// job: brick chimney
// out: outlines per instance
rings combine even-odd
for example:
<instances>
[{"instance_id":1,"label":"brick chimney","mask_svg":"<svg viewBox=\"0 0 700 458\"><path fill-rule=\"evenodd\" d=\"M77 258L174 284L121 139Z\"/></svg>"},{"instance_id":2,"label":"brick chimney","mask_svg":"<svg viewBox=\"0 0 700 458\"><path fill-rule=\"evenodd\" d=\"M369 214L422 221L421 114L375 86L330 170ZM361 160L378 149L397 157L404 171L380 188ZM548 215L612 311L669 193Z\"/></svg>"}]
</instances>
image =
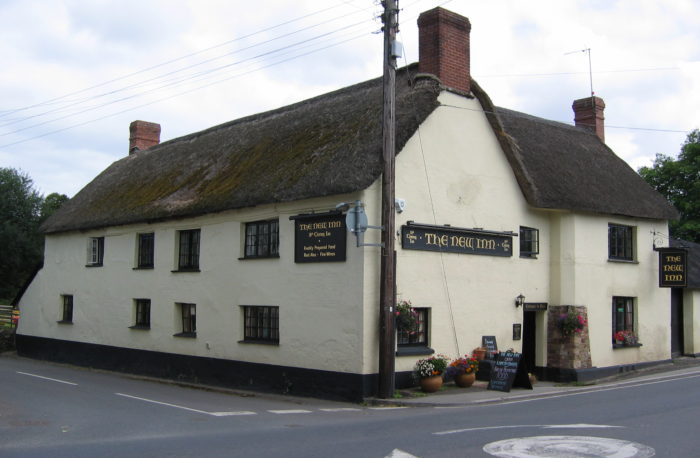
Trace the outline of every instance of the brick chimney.
<instances>
[{"instance_id":1,"label":"brick chimney","mask_svg":"<svg viewBox=\"0 0 700 458\"><path fill-rule=\"evenodd\" d=\"M443 84L451 88L470 93L471 78L470 73L470 55L469 40L471 25L467 18L442 8L438 7L421 14L418 19L419 35L419 72L433 74L437 76Z\"/></svg>"},{"instance_id":2,"label":"brick chimney","mask_svg":"<svg viewBox=\"0 0 700 458\"><path fill-rule=\"evenodd\" d=\"M131 123L129 129L130 133L129 142L129 154L137 153L140 150L145 150L160 143L160 136L161 128L160 124L137 120Z\"/></svg>"},{"instance_id":3,"label":"brick chimney","mask_svg":"<svg viewBox=\"0 0 700 458\"><path fill-rule=\"evenodd\" d=\"M605 143L604 132L604 111L605 105L604 100L596 96L585 97L574 101L572 107L575 115L574 119L576 127L583 127L592 131Z\"/></svg>"}]
</instances>

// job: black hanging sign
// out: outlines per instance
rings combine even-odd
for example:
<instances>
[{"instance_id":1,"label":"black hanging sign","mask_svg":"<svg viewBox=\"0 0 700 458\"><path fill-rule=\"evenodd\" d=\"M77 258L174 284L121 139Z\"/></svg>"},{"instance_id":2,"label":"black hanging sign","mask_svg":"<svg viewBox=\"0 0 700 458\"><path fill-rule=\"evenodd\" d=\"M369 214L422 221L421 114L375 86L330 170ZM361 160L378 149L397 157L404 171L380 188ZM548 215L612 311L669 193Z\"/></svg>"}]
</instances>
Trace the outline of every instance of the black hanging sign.
<instances>
[{"instance_id":1,"label":"black hanging sign","mask_svg":"<svg viewBox=\"0 0 700 458\"><path fill-rule=\"evenodd\" d=\"M330 212L332 213L300 215L289 217L295 222L295 263L328 262L342 262L346 260L346 245L347 235L345 217L342 213Z\"/></svg>"},{"instance_id":2,"label":"black hanging sign","mask_svg":"<svg viewBox=\"0 0 700 458\"><path fill-rule=\"evenodd\" d=\"M506 392L509 392L513 386L532 389L531 383L527 374L520 363L522 354L511 351L506 351L498 354L491 370L489 383L487 389Z\"/></svg>"},{"instance_id":3,"label":"black hanging sign","mask_svg":"<svg viewBox=\"0 0 700 458\"><path fill-rule=\"evenodd\" d=\"M526 302L523 306L523 311L527 312L538 311L546 311L548 308L548 303L530 303Z\"/></svg>"},{"instance_id":4,"label":"black hanging sign","mask_svg":"<svg viewBox=\"0 0 700 458\"><path fill-rule=\"evenodd\" d=\"M687 287L687 250L668 248L659 248L659 281L659 287Z\"/></svg>"},{"instance_id":5,"label":"black hanging sign","mask_svg":"<svg viewBox=\"0 0 700 458\"><path fill-rule=\"evenodd\" d=\"M512 257L512 240L514 233L508 232L496 232L473 229L454 228L445 226L435 226L410 223L402 227L402 249L444 252L452 253L485 255L505 257Z\"/></svg>"}]
</instances>

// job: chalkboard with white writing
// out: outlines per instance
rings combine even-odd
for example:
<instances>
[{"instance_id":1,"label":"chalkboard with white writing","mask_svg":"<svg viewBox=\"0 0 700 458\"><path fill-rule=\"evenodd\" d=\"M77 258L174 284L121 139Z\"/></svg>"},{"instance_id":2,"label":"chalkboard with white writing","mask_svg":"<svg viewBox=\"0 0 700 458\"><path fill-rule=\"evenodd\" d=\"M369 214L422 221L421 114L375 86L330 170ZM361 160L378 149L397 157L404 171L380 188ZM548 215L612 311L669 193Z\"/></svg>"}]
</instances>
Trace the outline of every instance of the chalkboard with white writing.
<instances>
[{"instance_id":1,"label":"chalkboard with white writing","mask_svg":"<svg viewBox=\"0 0 700 458\"><path fill-rule=\"evenodd\" d=\"M506 351L498 354L491 368L490 378L489 383L487 388L490 390L509 392L515 380L519 367L522 354L510 351Z\"/></svg>"}]
</instances>

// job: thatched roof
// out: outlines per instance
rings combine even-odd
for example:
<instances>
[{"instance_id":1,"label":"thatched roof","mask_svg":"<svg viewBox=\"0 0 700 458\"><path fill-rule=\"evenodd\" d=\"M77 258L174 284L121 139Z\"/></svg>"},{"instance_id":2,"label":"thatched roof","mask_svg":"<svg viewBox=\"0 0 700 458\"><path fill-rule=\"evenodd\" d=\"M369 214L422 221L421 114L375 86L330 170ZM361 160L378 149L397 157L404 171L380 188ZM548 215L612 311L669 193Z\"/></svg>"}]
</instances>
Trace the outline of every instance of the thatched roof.
<instances>
[{"instance_id":1,"label":"thatched roof","mask_svg":"<svg viewBox=\"0 0 700 458\"><path fill-rule=\"evenodd\" d=\"M544 119L499 107L495 107L482 89L474 83L472 90L481 102L497 137L510 163L522 191L530 205L537 208L556 209L655 219L677 219L678 215L676 209L647 183L592 132L586 129Z\"/></svg>"},{"instance_id":2,"label":"thatched roof","mask_svg":"<svg viewBox=\"0 0 700 458\"><path fill-rule=\"evenodd\" d=\"M275 110L240 119L160 144L115 162L70 200L44 224L43 229L48 233L187 217L251 206L353 192L369 187L382 172L382 80L378 78ZM396 147L399 151L422 122L438 105L439 84L434 78L420 78L410 86L405 72L415 73L415 65L397 75L396 107L397 131Z\"/></svg>"},{"instance_id":3,"label":"thatched roof","mask_svg":"<svg viewBox=\"0 0 700 458\"><path fill-rule=\"evenodd\" d=\"M382 123L382 80L378 78L282 108L237 120L166 142L126 157L112 164L44 223L43 230L50 233L189 217L258 205L354 192L368 187L381 175ZM526 198L532 206L663 219L676 217L675 210L593 134L581 129L494 107L484 92L473 82L473 91L482 104ZM416 77L416 65L411 65L397 74L397 146L398 152L439 104L437 97L443 88L434 77Z\"/></svg>"},{"instance_id":4,"label":"thatched roof","mask_svg":"<svg viewBox=\"0 0 700 458\"><path fill-rule=\"evenodd\" d=\"M700 244L683 240L670 238L670 246L676 248L684 248L688 251L687 260L687 288L700 288Z\"/></svg>"}]
</instances>

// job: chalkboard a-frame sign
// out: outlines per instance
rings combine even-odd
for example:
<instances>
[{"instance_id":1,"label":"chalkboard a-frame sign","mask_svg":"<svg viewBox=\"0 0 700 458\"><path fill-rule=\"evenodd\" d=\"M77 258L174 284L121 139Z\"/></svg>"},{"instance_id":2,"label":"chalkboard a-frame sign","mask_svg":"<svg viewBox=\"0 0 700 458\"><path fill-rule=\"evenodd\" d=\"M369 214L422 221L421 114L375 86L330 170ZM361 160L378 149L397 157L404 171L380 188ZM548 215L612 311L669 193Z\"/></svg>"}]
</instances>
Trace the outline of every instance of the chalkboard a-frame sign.
<instances>
[{"instance_id":1,"label":"chalkboard a-frame sign","mask_svg":"<svg viewBox=\"0 0 700 458\"><path fill-rule=\"evenodd\" d=\"M489 383L487 389L492 390L507 392L514 386L524 388L533 389L528 375L520 363L522 354L510 351L506 351L498 354L491 370Z\"/></svg>"}]
</instances>

